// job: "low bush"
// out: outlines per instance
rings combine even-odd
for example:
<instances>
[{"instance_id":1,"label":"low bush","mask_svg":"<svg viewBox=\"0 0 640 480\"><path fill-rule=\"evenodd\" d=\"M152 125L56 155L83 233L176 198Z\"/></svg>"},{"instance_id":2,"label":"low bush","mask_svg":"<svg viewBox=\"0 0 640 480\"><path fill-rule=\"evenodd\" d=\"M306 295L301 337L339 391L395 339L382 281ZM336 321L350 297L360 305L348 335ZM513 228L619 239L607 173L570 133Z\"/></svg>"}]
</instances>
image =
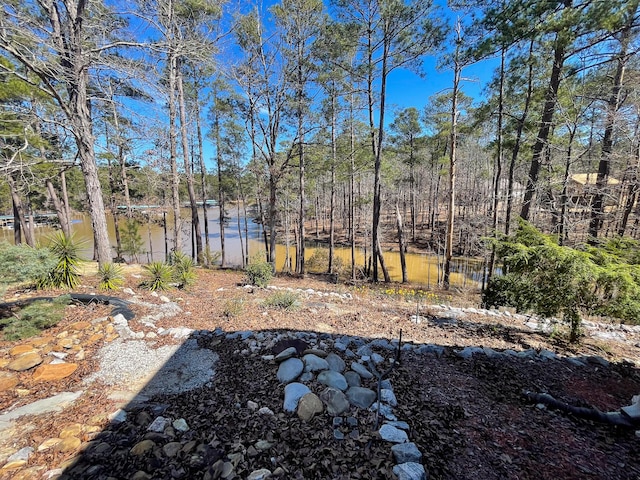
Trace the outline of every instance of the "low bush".
<instances>
[{"instance_id":1,"label":"low bush","mask_svg":"<svg viewBox=\"0 0 640 480\"><path fill-rule=\"evenodd\" d=\"M0 297L2 297L8 286L27 282L35 284L39 279L47 274L56 266L57 261L51 250L44 248L33 248L25 244L13 245L4 241L0 243Z\"/></svg>"},{"instance_id":2,"label":"low bush","mask_svg":"<svg viewBox=\"0 0 640 480\"><path fill-rule=\"evenodd\" d=\"M574 248L558 245L554 237L543 234L529 224L522 221L516 233L493 241L497 257L503 266L503 275L493 276L483 296L484 306L506 306L515 307L517 311L530 311L546 317L560 315L570 324L570 340L575 341L580 336L581 317L584 313L614 317L624 321L636 323L640 320L640 265L634 263L638 257L629 253L629 240L624 241L625 248L620 248L620 240L608 242L598 247L585 246ZM632 250L638 251L637 243Z\"/></svg>"},{"instance_id":3,"label":"low bush","mask_svg":"<svg viewBox=\"0 0 640 480\"><path fill-rule=\"evenodd\" d=\"M237 317L241 315L244 309L244 299L241 297L235 297L225 301L223 305L223 315L228 318L232 318Z\"/></svg>"},{"instance_id":4,"label":"low bush","mask_svg":"<svg viewBox=\"0 0 640 480\"><path fill-rule=\"evenodd\" d=\"M80 255L84 243L77 241L73 235L67 236L60 232L58 232L49 238L49 243L47 247L56 259L56 264L50 271L38 279L37 284L38 288L67 288L71 289L75 288L79 285L80 281L79 267L83 260Z\"/></svg>"},{"instance_id":5,"label":"low bush","mask_svg":"<svg viewBox=\"0 0 640 480\"><path fill-rule=\"evenodd\" d=\"M280 292L276 292L269 296L264 300L264 305L271 308L277 308L289 311L295 310L300 307L300 302L299 297L296 293L285 291Z\"/></svg>"},{"instance_id":6,"label":"low bush","mask_svg":"<svg viewBox=\"0 0 640 480\"><path fill-rule=\"evenodd\" d=\"M124 284L123 270L121 266L113 263L105 263L107 264L100 265L98 269L99 285L100 290L110 291L120 289Z\"/></svg>"},{"instance_id":7,"label":"low bush","mask_svg":"<svg viewBox=\"0 0 640 480\"><path fill-rule=\"evenodd\" d=\"M254 285L261 287L266 287L273 277L273 266L258 256L254 256L249 264L245 267L245 280L247 284Z\"/></svg>"},{"instance_id":8,"label":"low bush","mask_svg":"<svg viewBox=\"0 0 640 480\"><path fill-rule=\"evenodd\" d=\"M52 301L36 301L20 310L16 316L4 319L0 321L3 331L3 335L6 340L13 341L28 338L37 335L43 330L57 325L64 317L64 313L65 307L70 303L70 295L65 295L57 298Z\"/></svg>"},{"instance_id":9,"label":"low bush","mask_svg":"<svg viewBox=\"0 0 640 480\"><path fill-rule=\"evenodd\" d=\"M140 286L149 290L154 291L160 290L163 291L168 289L171 287L171 283L173 279L173 271L170 265L157 261L143 266L144 273L145 277Z\"/></svg>"},{"instance_id":10,"label":"low bush","mask_svg":"<svg viewBox=\"0 0 640 480\"><path fill-rule=\"evenodd\" d=\"M177 284L178 288L186 288L194 284L197 278L194 268L194 263L192 258L181 252L174 252L171 256L171 264L173 281Z\"/></svg>"}]
</instances>

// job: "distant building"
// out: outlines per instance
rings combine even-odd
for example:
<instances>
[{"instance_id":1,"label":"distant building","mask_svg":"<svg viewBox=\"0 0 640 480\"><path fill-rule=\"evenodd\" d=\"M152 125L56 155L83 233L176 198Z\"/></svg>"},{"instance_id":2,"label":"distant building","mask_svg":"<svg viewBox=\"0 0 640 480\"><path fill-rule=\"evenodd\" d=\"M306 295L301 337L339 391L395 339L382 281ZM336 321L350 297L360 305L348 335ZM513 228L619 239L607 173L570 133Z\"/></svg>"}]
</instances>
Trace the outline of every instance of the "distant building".
<instances>
[{"instance_id":1,"label":"distant building","mask_svg":"<svg viewBox=\"0 0 640 480\"><path fill-rule=\"evenodd\" d=\"M597 173L578 173L570 175L567 186L567 191L573 205L580 206L590 206L593 195L596 193ZM621 183L620 181L610 176L607 178L607 187L615 187Z\"/></svg>"}]
</instances>

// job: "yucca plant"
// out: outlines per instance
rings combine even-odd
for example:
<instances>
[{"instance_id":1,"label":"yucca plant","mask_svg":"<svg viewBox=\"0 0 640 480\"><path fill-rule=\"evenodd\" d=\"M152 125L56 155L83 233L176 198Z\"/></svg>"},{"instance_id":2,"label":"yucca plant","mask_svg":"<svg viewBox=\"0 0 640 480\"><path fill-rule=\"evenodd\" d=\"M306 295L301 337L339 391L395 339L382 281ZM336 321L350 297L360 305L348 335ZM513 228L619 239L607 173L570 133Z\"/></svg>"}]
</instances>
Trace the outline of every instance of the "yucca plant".
<instances>
[{"instance_id":1,"label":"yucca plant","mask_svg":"<svg viewBox=\"0 0 640 480\"><path fill-rule=\"evenodd\" d=\"M195 283L197 277L194 268L194 263L192 258L181 252L174 252L171 257L173 272L173 281L178 284L178 288L185 288Z\"/></svg>"},{"instance_id":2,"label":"yucca plant","mask_svg":"<svg viewBox=\"0 0 640 480\"><path fill-rule=\"evenodd\" d=\"M170 265L157 261L143 266L146 277L140 285L142 287L152 291L161 290L166 290L170 287L173 276L173 271Z\"/></svg>"},{"instance_id":3,"label":"yucca plant","mask_svg":"<svg viewBox=\"0 0 640 480\"><path fill-rule=\"evenodd\" d=\"M120 265L112 263L107 263L99 266L98 270L99 284L99 289L101 290L110 291L120 289L124 284L123 268Z\"/></svg>"},{"instance_id":4,"label":"yucca plant","mask_svg":"<svg viewBox=\"0 0 640 480\"><path fill-rule=\"evenodd\" d=\"M68 288L72 289L78 287L80 280L79 267L83 260L79 255L85 243L76 240L74 235L66 236L62 232L58 232L50 237L48 248L52 253L56 259L56 264L53 269L39 279L37 282L37 288Z\"/></svg>"}]
</instances>

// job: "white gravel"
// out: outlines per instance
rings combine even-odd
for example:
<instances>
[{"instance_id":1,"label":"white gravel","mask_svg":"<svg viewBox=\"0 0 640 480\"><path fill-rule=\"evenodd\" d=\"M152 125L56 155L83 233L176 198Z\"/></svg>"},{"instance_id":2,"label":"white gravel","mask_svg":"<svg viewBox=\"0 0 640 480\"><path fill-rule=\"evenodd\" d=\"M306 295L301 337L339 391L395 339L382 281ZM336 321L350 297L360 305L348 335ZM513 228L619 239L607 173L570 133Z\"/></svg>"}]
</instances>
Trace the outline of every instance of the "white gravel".
<instances>
[{"instance_id":1,"label":"white gravel","mask_svg":"<svg viewBox=\"0 0 640 480\"><path fill-rule=\"evenodd\" d=\"M85 382L101 381L108 385L140 389L140 393L151 396L162 393L169 394L181 393L202 386L211 380L215 373L214 367L219 356L210 350L199 348L196 339L191 338L180 344L164 346L153 350L144 340L127 340L117 339L103 346L98 353L100 369L86 378Z\"/></svg>"}]
</instances>

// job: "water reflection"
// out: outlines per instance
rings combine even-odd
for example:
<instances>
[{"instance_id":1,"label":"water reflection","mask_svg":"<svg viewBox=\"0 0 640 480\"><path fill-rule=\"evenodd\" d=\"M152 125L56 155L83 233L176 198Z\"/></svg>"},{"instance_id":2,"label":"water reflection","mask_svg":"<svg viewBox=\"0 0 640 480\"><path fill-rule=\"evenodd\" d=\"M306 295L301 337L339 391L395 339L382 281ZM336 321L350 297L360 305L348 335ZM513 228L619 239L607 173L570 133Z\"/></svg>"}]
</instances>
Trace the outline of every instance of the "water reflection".
<instances>
[{"instance_id":1,"label":"water reflection","mask_svg":"<svg viewBox=\"0 0 640 480\"><path fill-rule=\"evenodd\" d=\"M161 222L163 214L156 212L140 213L139 233L142 241L142 253L137 257L138 262L164 261L166 257L165 246L165 233ZM433 255L406 253L408 281L428 288L437 284L441 272L438 267L440 259ZM246 248L244 234L244 219L240 218L242 237L242 243L238 229L238 219L235 211L229 211L224 231L226 266L242 266L242 247ZM482 278L482 263L475 259L455 259L452 268L451 284L462 286L478 286ZM77 214L73 219L72 230L76 238L83 243L83 256L90 260L93 255L93 239L90 219L87 215ZM260 226L248 219L248 241L249 257L265 251ZM209 243L212 251L220 251L220 234L217 208L210 208L208 212ZM401 281L402 275L399 252L384 252L384 256L392 281ZM183 222L183 228L181 250L190 256L194 249L191 233L191 222ZM351 265L351 250L347 247L335 247L334 254L346 267ZM286 257L286 245L278 244L276 248L277 269L282 272ZM54 232L55 228L43 226L36 229L36 238L45 245L47 236ZM107 215L109 237L115 252L115 230L113 216ZM305 250L307 260L319 249L326 252L328 247L316 244L309 244ZM359 247L356 251L356 265L362 268L365 262L365 250ZM172 213L166 213L169 249L172 244ZM13 230L0 229L0 238L13 243ZM295 247L289 247L289 256L292 260L291 270L295 268ZM189 209L184 209L183 218L190 219ZM200 222L204 232L204 216L200 210ZM127 260L132 261L136 260L124 255Z\"/></svg>"}]
</instances>

